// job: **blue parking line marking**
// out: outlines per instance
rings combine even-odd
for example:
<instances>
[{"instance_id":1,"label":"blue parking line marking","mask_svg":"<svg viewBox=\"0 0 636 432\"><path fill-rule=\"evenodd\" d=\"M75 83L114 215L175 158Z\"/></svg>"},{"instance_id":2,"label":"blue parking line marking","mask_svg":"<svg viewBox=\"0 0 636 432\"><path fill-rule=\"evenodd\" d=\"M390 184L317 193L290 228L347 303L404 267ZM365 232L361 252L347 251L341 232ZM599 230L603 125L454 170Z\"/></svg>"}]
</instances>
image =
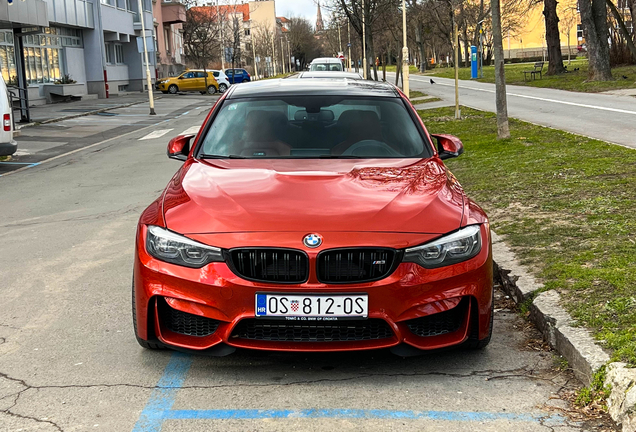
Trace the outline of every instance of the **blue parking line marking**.
<instances>
[{"instance_id":1,"label":"blue parking line marking","mask_svg":"<svg viewBox=\"0 0 636 432\"><path fill-rule=\"evenodd\" d=\"M178 390L182 387L192 363L192 356L182 353L176 352L172 354L169 362L165 368L162 376L158 382L138 420L133 429L133 432L160 432L165 419L165 415L173 406Z\"/></svg>"},{"instance_id":2,"label":"blue parking line marking","mask_svg":"<svg viewBox=\"0 0 636 432\"><path fill-rule=\"evenodd\" d=\"M236 410L226 409L217 410L172 410L165 412L165 419L178 420L199 420L203 419L212 420L235 420L300 418L313 419L325 418L334 419L375 419L398 420L435 420L461 422L477 422L503 420L510 421L533 422L543 421L547 423L564 423L564 418L559 415L545 415L522 413L490 412L435 411L408 411L373 409L308 409L294 410L240 409Z\"/></svg>"},{"instance_id":3,"label":"blue parking line marking","mask_svg":"<svg viewBox=\"0 0 636 432\"><path fill-rule=\"evenodd\" d=\"M17 165L24 165L35 166L39 165L39 163L35 163L19 162L10 162L2 161L0 164Z\"/></svg>"},{"instance_id":4,"label":"blue parking line marking","mask_svg":"<svg viewBox=\"0 0 636 432\"><path fill-rule=\"evenodd\" d=\"M503 421L539 423L556 426L565 424L565 418L558 414L498 412L444 411L424 411L371 409L224 409L185 410L173 408L178 391L182 388L193 361L193 357L187 354L175 352L172 356L133 429L132 432L161 432L165 420L248 420L271 419L355 419L366 420L370 419L391 420L422 420L464 422L480 422Z\"/></svg>"}]
</instances>

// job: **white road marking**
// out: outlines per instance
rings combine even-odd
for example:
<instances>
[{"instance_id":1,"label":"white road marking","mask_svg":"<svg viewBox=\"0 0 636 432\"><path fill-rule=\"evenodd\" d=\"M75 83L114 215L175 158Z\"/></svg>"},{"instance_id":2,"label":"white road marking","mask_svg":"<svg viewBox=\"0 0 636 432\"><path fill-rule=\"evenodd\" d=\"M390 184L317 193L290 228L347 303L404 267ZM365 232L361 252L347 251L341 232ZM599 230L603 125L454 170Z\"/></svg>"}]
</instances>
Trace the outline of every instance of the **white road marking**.
<instances>
[{"instance_id":1,"label":"white road marking","mask_svg":"<svg viewBox=\"0 0 636 432\"><path fill-rule=\"evenodd\" d=\"M556 103L587 108L629 114L636 115L636 111L632 111L620 109L584 104L559 100L550 99L533 96L510 93L506 92L507 96L511 96L530 99L538 100L547 102ZM460 88L491 93L495 93L495 90L477 88L460 85ZM436 81L435 85L454 87L454 84L447 84ZM426 80L415 78L410 78L416 81L428 82Z\"/></svg>"},{"instance_id":2,"label":"white road marking","mask_svg":"<svg viewBox=\"0 0 636 432\"><path fill-rule=\"evenodd\" d=\"M178 135L196 135L198 132L200 128L200 126L193 126L184 131L180 134Z\"/></svg>"},{"instance_id":3,"label":"white road marking","mask_svg":"<svg viewBox=\"0 0 636 432\"><path fill-rule=\"evenodd\" d=\"M140 140L146 140L159 138L171 131L174 129L164 129L162 130L158 130L154 131L139 139Z\"/></svg>"}]
</instances>

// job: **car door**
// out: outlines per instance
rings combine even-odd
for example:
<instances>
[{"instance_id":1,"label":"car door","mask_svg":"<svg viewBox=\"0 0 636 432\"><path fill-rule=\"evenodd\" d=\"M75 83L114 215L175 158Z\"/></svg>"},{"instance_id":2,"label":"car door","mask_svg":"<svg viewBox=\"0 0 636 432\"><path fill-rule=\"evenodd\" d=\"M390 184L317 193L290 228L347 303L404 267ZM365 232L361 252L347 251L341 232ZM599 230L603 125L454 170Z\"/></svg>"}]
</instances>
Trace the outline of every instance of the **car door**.
<instances>
[{"instance_id":1,"label":"car door","mask_svg":"<svg viewBox=\"0 0 636 432\"><path fill-rule=\"evenodd\" d=\"M228 81L232 84L236 83L235 82L234 79L234 75L232 69L227 69L225 72L226 76L228 77Z\"/></svg>"},{"instance_id":2,"label":"car door","mask_svg":"<svg viewBox=\"0 0 636 432\"><path fill-rule=\"evenodd\" d=\"M206 73L204 72L195 72L195 86L194 90L202 91L206 91L207 90L206 81L205 76L206 78ZM211 85L212 83L208 78L208 82L207 85Z\"/></svg>"},{"instance_id":3,"label":"car door","mask_svg":"<svg viewBox=\"0 0 636 432\"><path fill-rule=\"evenodd\" d=\"M178 84L179 89L183 91L190 91L195 90L195 86L196 82L195 73L193 72L186 72L179 77Z\"/></svg>"}]
</instances>

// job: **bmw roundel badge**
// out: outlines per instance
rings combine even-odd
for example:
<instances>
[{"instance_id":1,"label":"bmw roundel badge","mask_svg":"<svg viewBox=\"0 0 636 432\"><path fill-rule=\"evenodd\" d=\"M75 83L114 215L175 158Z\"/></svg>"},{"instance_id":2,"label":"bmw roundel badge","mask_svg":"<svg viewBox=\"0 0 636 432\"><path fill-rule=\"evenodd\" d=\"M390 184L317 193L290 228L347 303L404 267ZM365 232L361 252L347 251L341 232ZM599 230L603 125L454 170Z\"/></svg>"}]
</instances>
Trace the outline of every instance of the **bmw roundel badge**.
<instances>
[{"instance_id":1,"label":"bmw roundel badge","mask_svg":"<svg viewBox=\"0 0 636 432\"><path fill-rule=\"evenodd\" d=\"M321 235L317 234L307 234L303 239L303 241L304 245L310 248L314 248L319 247L322 243L323 240Z\"/></svg>"}]
</instances>

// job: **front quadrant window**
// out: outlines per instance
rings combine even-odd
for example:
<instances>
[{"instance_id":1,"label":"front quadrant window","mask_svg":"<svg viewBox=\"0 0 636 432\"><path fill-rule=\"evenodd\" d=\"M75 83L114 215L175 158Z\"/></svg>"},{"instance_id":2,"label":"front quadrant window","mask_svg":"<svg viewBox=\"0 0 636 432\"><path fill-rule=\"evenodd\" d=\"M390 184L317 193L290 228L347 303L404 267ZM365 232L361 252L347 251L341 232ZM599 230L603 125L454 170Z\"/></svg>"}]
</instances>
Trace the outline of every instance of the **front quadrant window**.
<instances>
[{"instance_id":1,"label":"front quadrant window","mask_svg":"<svg viewBox=\"0 0 636 432\"><path fill-rule=\"evenodd\" d=\"M334 96L282 97L226 100L205 137L199 151L199 157L287 158L418 158L431 156L430 147L400 98Z\"/></svg>"}]
</instances>

